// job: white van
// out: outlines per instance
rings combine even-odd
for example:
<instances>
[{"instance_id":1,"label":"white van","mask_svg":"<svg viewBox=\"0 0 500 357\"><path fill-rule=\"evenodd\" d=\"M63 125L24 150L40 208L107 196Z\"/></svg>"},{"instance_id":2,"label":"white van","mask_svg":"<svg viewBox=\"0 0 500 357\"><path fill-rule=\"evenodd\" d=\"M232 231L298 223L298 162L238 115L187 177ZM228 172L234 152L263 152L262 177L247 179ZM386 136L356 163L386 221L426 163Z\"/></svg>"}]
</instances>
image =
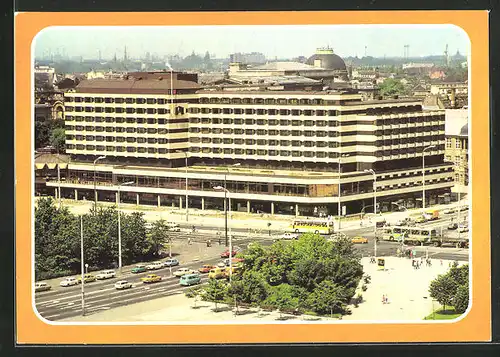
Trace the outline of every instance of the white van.
<instances>
[{"instance_id":1,"label":"white van","mask_svg":"<svg viewBox=\"0 0 500 357\"><path fill-rule=\"evenodd\" d=\"M96 275L96 279L101 280L106 279L113 278L117 275L116 274L114 270L106 270Z\"/></svg>"}]
</instances>

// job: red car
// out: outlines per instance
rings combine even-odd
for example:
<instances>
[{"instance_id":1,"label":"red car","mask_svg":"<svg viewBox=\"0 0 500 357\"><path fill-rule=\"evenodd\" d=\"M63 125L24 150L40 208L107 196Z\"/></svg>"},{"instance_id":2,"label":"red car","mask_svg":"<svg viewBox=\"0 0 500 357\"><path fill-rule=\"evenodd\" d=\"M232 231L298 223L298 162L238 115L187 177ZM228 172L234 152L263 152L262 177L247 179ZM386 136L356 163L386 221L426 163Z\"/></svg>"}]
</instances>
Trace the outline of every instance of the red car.
<instances>
[{"instance_id":1,"label":"red car","mask_svg":"<svg viewBox=\"0 0 500 357\"><path fill-rule=\"evenodd\" d=\"M229 250L226 250L222 253L221 253L220 257L223 258L229 258ZM231 256L234 257L237 253L237 252L233 250Z\"/></svg>"},{"instance_id":2,"label":"red car","mask_svg":"<svg viewBox=\"0 0 500 357\"><path fill-rule=\"evenodd\" d=\"M201 273L209 273L209 271L217 267L214 266L212 265L204 265L197 270Z\"/></svg>"}]
</instances>

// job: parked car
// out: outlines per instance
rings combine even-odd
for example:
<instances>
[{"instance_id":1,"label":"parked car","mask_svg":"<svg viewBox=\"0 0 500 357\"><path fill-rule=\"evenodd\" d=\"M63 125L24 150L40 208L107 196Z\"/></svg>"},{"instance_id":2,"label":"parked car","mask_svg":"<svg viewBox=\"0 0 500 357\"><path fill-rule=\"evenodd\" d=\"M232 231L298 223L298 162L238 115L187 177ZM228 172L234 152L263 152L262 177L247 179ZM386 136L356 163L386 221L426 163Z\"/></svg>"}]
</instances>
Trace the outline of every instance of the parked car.
<instances>
[{"instance_id":1,"label":"parked car","mask_svg":"<svg viewBox=\"0 0 500 357\"><path fill-rule=\"evenodd\" d=\"M171 258L163 262L163 265L166 267L170 267L179 265L179 261L178 260L174 258Z\"/></svg>"},{"instance_id":2,"label":"parked car","mask_svg":"<svg viewBox=\"0 0 500 357\"><path fill-rule=\"evenodd\" d=\"M229 250L230 249L226 249L225 251L221 253L220 257L223 258L229 258L230 253ZM233 258L237 253L238 252L234 249L233 248L231 255Z\"/></svg>"},{"instance_id":3,"label":"parked car","mask_svg":"<svg viewBox=\"0 0 500 357\"><path fill-rule=\"evenodd\" d=\"M172 222L167 222L168 231L173 232L180 232L181 230L179 224Z\"/></svg>"},{"instance_id":4,"label":"parked car","mask_svg":"<svg viewBox=\"0 0 500 357\"><path fill-rule=\"evenodd\" d=\"M51 286L49 285L45 282L38 282L36 283L35 284L35 292L38 292L47 291L51 289Z\"/></svg>"},{"instance_id":5,"label":"parked car","mask_svg":"<svg viewBox=\"0 0 500 357\"><path fill-rule=\"evenodd\" d=\"M448 225L447 229L450 230L454 230L458 228L458 224L454 222L452 222Z\"/></svg>"},{"instance_id":6,"label":"parked car","mask_svg":"<svg viewBox=\"0 0 500 357\"><path fill-rule=\"evenodd\" d=\"M87 283L91 282L96 281L96 277L93 275L88 273L84 275L84 282ZM77 279L79 284L81 283L81 274Z\"/></svg>"},{"instance_id":7,"label":"parked car","mask_svg":"<svg viewBox=\"0 0 500 357\"><path fill-rule=\"evenodd\" d=\"M179 277L180 277L187 274L195 274L196 272L195 270L187 268L181 268L179 269L173 273L174 276Z\"/></svg>"},{"instance_id":8,"label":"parked car","mask_svg":"<svg viewBox=\"0 0 500 357\"><path fill-rule=\"evenodd\" d=\"M162 280L162 277L159 276L155 274L149 274L145 277L140 280L144 283L153 283L158 282Z\"/></svg>"},{"instance_id":9,"label":"parked car","mask_svg":"<svg viewBox=\"0 0 500 357\"><path fill-rule=\"evenodd\" d=\"M211 270L210 271L208 275L208 278L213 279L217 279L224 278L225 276L225 268L220 268L218 267Z\"/></svg>"},{"instance_id":10,"label":"parked car","mask_svg":"<svg viewBox=\"0 0 500 357\"><path fill-rule=\"evenodd\" d=\"M114 270L106 270L96 275L96 279L98 280L102 280L106 279L113 278L117 275L116 274Z\"/></svg>"},{"instance_id":11,"label":"parked car","mask_svg":"<svg viewBox=\"0 0 500 357\"><path fill-rule=\"evenodd\" d=\"M201 273L209 273L211 269L215 268L215 266L211 265L205 265L207 264L204 265L198 269L198 272Z\"/></svg>"},{"instance_id":12,"label":"parked car","mask_svg":"<svg viewBox=\"0 0 500 357\"><path fill-rule=\"evenodd\" d=\"M114 285L115 289L120 290L129 289L127 288L132 288L133 284L125 280L122 280L117 282Z\"/></svg>"},{"instance_id":13,"label":"parked car","mask_svg":"<svg viewBox=\"0 0 500 357\"><path fill-rule=\"evenodd\" d=\"M138 273L146 272L147 270L146 265L136 265L133 269L132 267L131 273L137 274Z\"/></svg>"},{"instance_id":14,"label":"parked car","mask_svg":"<svg viewBox=\"0 0 500 357\"><path fill-rule=\"evenodd\" d=\"M179 281L180 285L184 286L188 286L197 284L201 283L201 278L199 274L188 274L181 276Z\"/></svg>"},{"instance_id":15,"label":"parked car","mask_svg":"<svg viewBox=\"0 0 500 357\"><path fill-rule=\"evenodd\" d=\"M358 236L351 239L351 241L352 243L357 244L366 244L368 243L368 239L360 236Z\"/></svg>"},{"instance_id":16,"label":"parked car","mask_svg":"<svg viewBox=\"0 0 500 357\"><path fill-rule=\"evenodd\" d=\"M218 268L225 268L226 266L225 262L223 261L221 262L220 262L215 266Z\"/></svg>"},{"instance_id":17,"label":"parked car","mask_svg":"<svg viewBox=\"0 0 500 357\"><path fill-rule=\"evenodd\" d=\"M67 277L60 282L60 286L62 287L66 287L76 285L78 284L78 280L74 277Z\"/></svg>"},{"instance_id":18,"label":"parked car","mask_svg":"<svg viewBox=\"0 0 500 357\"><path fill-rule=\"evenodd\" d=\"M146 266L147 270L155 270L160 269L164 267L164 264L161 262L154 262L152 263L151 263Z\"/></svg>"}]
</instances>

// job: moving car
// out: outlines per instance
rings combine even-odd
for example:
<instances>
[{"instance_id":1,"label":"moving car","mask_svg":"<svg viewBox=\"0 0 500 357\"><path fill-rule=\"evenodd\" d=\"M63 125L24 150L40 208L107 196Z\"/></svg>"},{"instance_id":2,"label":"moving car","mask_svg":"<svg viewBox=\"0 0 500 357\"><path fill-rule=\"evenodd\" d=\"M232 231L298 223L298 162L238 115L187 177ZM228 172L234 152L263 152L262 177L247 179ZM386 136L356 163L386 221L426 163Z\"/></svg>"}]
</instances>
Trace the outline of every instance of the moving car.
<instances>
[{"instance_id":1,"label":"moving car","mask_svg":"<svg viewBox=\"0 0 500 357\"><path fill-rule=\"evenodd\" d=\"M131 273L137 274L138 273L146 272L147 270L146 266L144 265L136 265L131 271Z\"/></svg>"},{"instance_id":2,"label":"moving car","mask_svg":"<svg viewBox=\"0 0 500 357\"><path fill-rule=\"evenodd\" d=\"M223 271L224 275L224 277L229 278L230 275L233 275L240 273L242 268L239 266L233 266L232 269L229 267L228 267ZM231 271L231 274L230 273Z\"/></svg>"},{"instance_id":3,"label":"moving car","mask_svg":"<svg viewBox=\"0 0 500 357\"><path fill-rule=\"evenodd\" d=\"M443 214L451 214L456 213L457 209L455 208L448 208L444 210L443 209Z\"/></svg>"},{"instance_id":4,"label":"moving car","mask_svg":"<svg viewBox=\"0 0 500 357\"><path fill-rule=\"evenodd\" d=\"M174 258L171 258L163 262L163 265L166 267L170 267L179 265L179 261L178 260Z\"/></svg>"},{"instance_id":5,"label":"moving car","mask_svg":"<svg viewBox=\"0 0 500 357\"><path fill-rule=\"evenodd\" d=\"M233 266L235 264L241 263L245 260L242 258L232 258L232 262ZM230 264L229 258L227 258L222 262L226 265L224 266L229 266Z\"/></svg>"},{"instance_id":6,"label":"moving car","mask_svg":"<svg viewBox=\"0 0 500 357\"><path fill-rule=\"evenodd\" d=\"M226 249L225 251L221 253L220 257L223 258L229 258L230 253L229 250L230 249ZM238 252L234 249L233 248L231 255L233 258L237 253Z\"/></svg>"},{"instance_id":7,"label":"moving car","mask_svg":"<svg viewBox=\"0 0 500 357\"><path fill-rule=\"evenodd\" d=\"M218 267L211 270L210 271L208 275L209 278L212 279L217 279L224 278L225 276L225 268L220 268Z\"/></svg>"},{"instance_id":8,"label":"moving car","mask_svg":"<svg viewBox=\"0 0 500 357\"><path fill-rule=\"evenodd\" d=\"M450 230L454 230L458 228L458 224L454 222L452 222L448 225L447 229Z\"/></svg>"},{"instance_id":9,"label":"moving car","mask_svg":"<svg viewBox=\"0 0 500 357\"><path fill-rule=\"evenodd\" d=\"M466 223L462 223L458 225L458 232L462 233L463 232L468 232L468 224Z\"/></svg>"},{"instance_id":10,"label":"moving car","mask_svg":"<svg viewBox=\"0 0 500 357\"><path fill-rule=\"evenodd\" d=\"M155 270L160 269L164 267L164 264L161 262L154 262L152 263L151 263L146 266L147 270Z\"/></svg>"},{"instance_id":11,"label":"moving car","mask_svg":"<svg viewBox=\"0 0 500 357\"><path fill-rule=\"evenodd\" d=\"M358 236L351 239L351 241L352 243L357 244L366 244L368 243L368 239L360 236Z\"/></svg>"},{"instance_id":12,"label":"moving car","mask_svg":"<svg viewBox=\"0 0 500 357\"><path fill-rule=\"evenodd\" d=\"M149 274L145 277L140 280L144 283L153 283L158 282L162 280L162 277L159 276L155 274Z\"/></svg>"},{"instance_id":13,"label":"moving car","mask_svg":"<svg viewBox=\"0 0 500 357\"><path fill-rule=\"evenodd\" d=\"M114 285L115 289L120 290L131 288L132 288L132 283L129 282L125 280L123 280L116 282Z\"/></svg>"},{"instance_id":14,"label":"moving car","mask_svg":"<svg viewBox=\"0 0 500 357\"><path fill-rule=\"evenodd\" d=\"M424 218L429 221L435 220L439 219L439 211L437 210L430 210L432 211L428 211L423 214Z\"/></svg>"},{"instance_id":15,"label":"moving car","mask_svg":"<svg viewBox=\"0 0 500 357\"><path fill-rule=\"evenodd\" d=\"M215 268L215 266L211 265L205 265L207 264L204 265L198 269L198 272L201 273L209 273L211 269Z\"/></svg>"},{"instance_id":16,"label":"moving car","mask_svg":"<svg viewBox=\"0 0 500 357\"><path fill-rule=\"evenodd\" d=\"M76 278L72 277L67 277L60 282L60 286L62 287L66 287L76 285L78 284L78 280Z\"/></svg>"},{"instance_id":17,"label":"moving car","mask_svg":"<svg viewBox=\"0 0 500 357\"><path fill-rule=\"evenodd\" d=\"M114 270L106 270L96 275L96 279L99 280L107 279L112 278L113 278L117 275L116 274Z\"/></svg>"},{"instance_id":18,"label":"moving car","mask_svg":"<svg viewBox=\"0 0 500 357\"><path fill-rule=\"evenodd\" d=\"M47 291L51 289L51 286L49 285L45 282L37 282L39 283L35 283L35 292L38 292Z\"/></svg>"},{"instance_id":19,"label":"moving car","mask_svg":"<svg viewBox=\"0 0 500 357\"><path fill-rule=\"evenodd\" d=\"M180 277L187 274L195 274L196 272L195 270L187 268L181 268L179 269L173 273L174 276L179 277Z\"/></svg>"},{"instance_id":20,"label":"moving car","mask_svg":"<svg viewBox=\"0 0 500 357\"><path fill-rule=\"evenodd\" d=\"M181 230L179 224L171 222L167 222L168 230L168 231L173 232L180 232Z\"/></svg>"},{"instance_id":21,"label":"moving car","mask_svg":"<svg viewBox=\"0 0 500 357\"><path fill-rule=\"evenodd\" d=\"M300 238L299 237L299 235L300 234L287 232L282 235L281 239L288 240L292 240Z\"/></svg>"},{"instance_id":22,"label":"moving car","mask_svg":"<svg viewBox=\"0 0 500 357\"><path fill-rule=\"evenodd\" d=\"M84 282L87 283L91 282L96 281L96 277L94 275L90 274L85 274L84 277ZM79 284L81 283L81 274L77 279Z\"/></svg>"},{"instance_id":23,"label":"moving car","mask_svg":"<svg viewBox=\"0 0 500 357\"><path fill-rule=\"evenodd\" d=\"M201 283L201 276L200 278L199 274L187 274L182 276L181 276L179 281L180 285L184 286L188 286L197 284Z\"/></svg>"},{"instance_id":24,"label":"moving car","mask_svg":"<svg viewBox=\"0 0 500 357\"><path fill-rule=\"evenodd\" d=\"M427 220L423 215L421 216L420 216L415 219L415 223L423 223L427 222Z\"/></svg>"}]
</instances>

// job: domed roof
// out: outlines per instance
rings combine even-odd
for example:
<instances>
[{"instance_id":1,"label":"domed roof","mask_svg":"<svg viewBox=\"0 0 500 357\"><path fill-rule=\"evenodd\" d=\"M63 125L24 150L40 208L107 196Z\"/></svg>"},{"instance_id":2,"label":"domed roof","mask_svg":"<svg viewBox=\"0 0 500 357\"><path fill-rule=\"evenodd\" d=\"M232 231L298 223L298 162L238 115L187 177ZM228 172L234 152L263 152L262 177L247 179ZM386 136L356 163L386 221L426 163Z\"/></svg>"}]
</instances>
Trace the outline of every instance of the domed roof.
<instances>
[{"instance_id":1,"label":"domed roof","mask_svg":"<svg viewBox=\"0 0 500 357\"><path fill-rule=\"evenodd\" d=\"M460 130L460 136L468 136L468 124L465 124Z\"/></svg>"},{"instance_id":2,"label":"domed roof","mask_svg":"<svg viewBox=\"0 0 500 357\"><path fill-rule=\"evenodd\" d=\"M346 70L346 65L343 59L337 55L332 52L334 51L329 48L324 49L322 48L317 50L317 52L306 61L306 64L315 66L316 59L320 61L319 66L324 69L333 70Z\"/></svg>"}]
</instances>

